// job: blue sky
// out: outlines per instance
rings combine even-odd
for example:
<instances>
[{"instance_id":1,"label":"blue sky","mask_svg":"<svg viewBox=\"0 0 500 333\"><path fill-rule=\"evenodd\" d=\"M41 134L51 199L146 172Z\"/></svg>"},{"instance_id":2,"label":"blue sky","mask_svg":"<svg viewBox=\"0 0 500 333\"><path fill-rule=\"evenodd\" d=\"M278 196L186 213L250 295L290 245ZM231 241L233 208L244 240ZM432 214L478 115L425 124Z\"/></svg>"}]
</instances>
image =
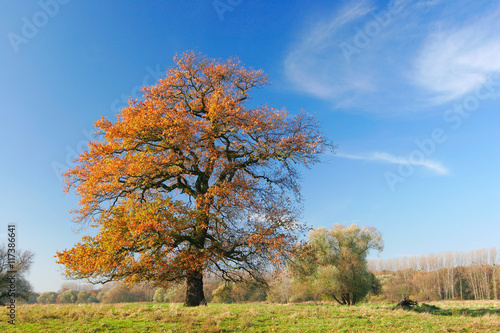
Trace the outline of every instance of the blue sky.
<instances>
[{"instance_id":1,"label":"blue sky","mask_svg":"<svg viewBox=\"0 0 500 333\"><path fill-rule=\"evenodd\" d=\"M83 234L78 234L68 211L77 208L77 197L63 194L63 185L57 173L73 165L75 154L85 148L93 130L93 122L105 115L111 119L129 97L138 98L141 84L152 85L173 62L174 55L191 49L214 58L238 57L246 66L261 69L269 75L272 85L254 92L252 105L266 103L277 108L285 107L293 114L303 109L317 115L327 136L337 144L336 154L325 156L325 162L303 172L304 220L312 227L327 227L336 223L374 226L383 233L386 248L380 257L387 258L451 251L466 251L500 245L500 98L500 5L495 1L313 1L256 1L236 0L155 2L151 1L96 1L56 0L24 1L4 0L0 12L0 134L0 242L6 242L7 224L17 224L19 248L32 250L37 255L29 277L37 292L57 290L64 281L54 257L56 251L71 247Z\"/></svg>"}]
</instances>

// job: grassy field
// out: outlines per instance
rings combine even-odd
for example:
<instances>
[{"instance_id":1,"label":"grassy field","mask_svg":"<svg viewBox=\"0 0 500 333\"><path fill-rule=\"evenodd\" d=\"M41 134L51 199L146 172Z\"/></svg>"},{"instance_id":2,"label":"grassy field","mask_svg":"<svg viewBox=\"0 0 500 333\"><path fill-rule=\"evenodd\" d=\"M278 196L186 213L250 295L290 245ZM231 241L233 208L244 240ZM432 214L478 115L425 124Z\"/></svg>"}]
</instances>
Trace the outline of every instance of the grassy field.
<instances>
[{"instance_id":1,"label":"grassy field","mask_svg":"<svg viewBox=\"0 0 500 333\"><path fill-rule=\"evenodd\" d=\"M413 310L394 309L394 305L386 304L365 304L348 307L329 304L299 304L287 305L265 304L211 304L207 307L185 308L180 304L167 304L143 303L103 305L20 305L17 309L16 325L7 324L7 309L1 309L0 332L409 332L500 332L500 301L448 301L426 303Z\"/></svg>"}]
</instances>

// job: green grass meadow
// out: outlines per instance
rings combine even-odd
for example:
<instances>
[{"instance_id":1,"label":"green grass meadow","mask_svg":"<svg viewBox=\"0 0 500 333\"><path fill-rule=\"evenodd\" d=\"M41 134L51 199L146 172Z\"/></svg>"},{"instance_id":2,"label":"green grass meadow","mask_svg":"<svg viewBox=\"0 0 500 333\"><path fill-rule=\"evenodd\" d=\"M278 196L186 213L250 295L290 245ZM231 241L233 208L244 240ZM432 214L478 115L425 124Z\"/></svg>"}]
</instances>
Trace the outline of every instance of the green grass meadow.
<instances>
[{"instance_id":1,"label":"green grass meadow","mask_svg":"<svg viewBox=\"0 0 500 333\"><path fill-rule=\"evenodd\" d=\"M267 304L210 304L206 307L186 308L179 304L138 303L120 304L42 305L18 305L17 310L16 325L8 324L7 309L2 307L2 317L0 323L0 332L234 332L500 332L500 301L445 301L425 303L413 310L404 310L395 308L394 304L362 304L350 307L331 304L291 304L287 305Z\"/></svg>"}]
</instances>

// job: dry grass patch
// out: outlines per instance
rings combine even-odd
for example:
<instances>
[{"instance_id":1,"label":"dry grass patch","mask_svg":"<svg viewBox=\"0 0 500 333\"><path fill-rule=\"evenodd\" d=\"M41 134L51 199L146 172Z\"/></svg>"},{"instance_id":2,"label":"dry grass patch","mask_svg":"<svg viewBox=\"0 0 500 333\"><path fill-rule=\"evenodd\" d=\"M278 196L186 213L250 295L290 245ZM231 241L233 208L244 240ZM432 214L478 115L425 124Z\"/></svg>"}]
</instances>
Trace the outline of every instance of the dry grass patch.
<instances>
[{"instance_id":1,"label":"dry grass patch","mask_svg":"<svg viewBox=\"0 0 500 333\"><path fill-rule=\"evenodd\" d=\"M408 311L395 308L393 304L372 305L366 304L348 307L329 304L293 304L284 306L271 304L210 304L206 307L185 308L180 304L105 304L81 305L22 305L17 308L17 321L15 327L7 323L6 310L0 320L0 332L164 332L316 332L470 332L500 332L500 301L453 302L434 302L423 304L417 309Z\"/></svg>"}]
</instances>

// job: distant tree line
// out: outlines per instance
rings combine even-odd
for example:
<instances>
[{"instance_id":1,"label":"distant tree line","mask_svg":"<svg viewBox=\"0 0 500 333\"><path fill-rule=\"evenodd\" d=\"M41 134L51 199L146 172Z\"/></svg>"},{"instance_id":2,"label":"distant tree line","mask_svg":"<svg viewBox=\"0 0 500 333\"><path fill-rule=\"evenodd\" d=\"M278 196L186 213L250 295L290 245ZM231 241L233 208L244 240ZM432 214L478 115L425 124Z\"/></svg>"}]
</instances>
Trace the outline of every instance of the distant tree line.
<instances>
[{"instance_id":1,"label":"distant tree line","mask_svg":"<svg viewBox=\"0 0 500 333\"><path fill-rule=\"evenodd\" d=\"M149 302L153 301L153 297L155 290L153 287L146 285L139 285L131 287L126 286L119 283L111 283L103 285L102 288L94 289L94 286L88 284L82 285L75 283L65 283L58 292L45 292L40 294L34 293L28 303L51 304L105 303L145 302Z\"/></svg>"},{"instance_id":2,"label":"distant tree line","mask_svg":"<svg viewBox=\"0 0 500 333\"><path fill-rule=\"evenodd\" d=\"M450 252L385 260L366 260L370 250L382 251L383 245L381 235L373 227L367 227L335 225L329 229L321 228L311 230L307 241L297 245L284 266L277 270L263 273L267 282L263 284L249 278L243 281L227 281L215 276L207 276L203 287L207 302L220 303L273 302L281 303L311 301L333 301L341 304L350 305L362 301L396 302L406 295L415 300L422 301L453 299L475 300L486 299L498 299L500 272L499 266L500 251L496 248L484 249L467 252ZM116 282L108 283L97 289L88 284L65 283L58 292L47 292L40 294L32 292L29 283L25 281L28 287L23 289L22 297L19 302L46 304L109 303L136 302L161 302L178 303L183 302L186 292L186 283L171 283L160 288L146 284L129 286ZM32 255L28 250L23 254L25 271L32 261Z\"/></svg>"},{"instance_id":3,"label":"distant tree line","mask_svg":"<svg viewBox=\"0 0 500 333\"><path fill-rule=\"evenodd\" d=\"M411 295L418 300L441 300L452 299L475 300L497 300L500 293L499 285L500 273L499 264L500 250L494 247L489 249L474 250L469 252L449 252L385 260L371 260L368 267L382 283L382 292L376 299L394 301L400 299L402 295Z\"/></svg>"}]
</instances>

